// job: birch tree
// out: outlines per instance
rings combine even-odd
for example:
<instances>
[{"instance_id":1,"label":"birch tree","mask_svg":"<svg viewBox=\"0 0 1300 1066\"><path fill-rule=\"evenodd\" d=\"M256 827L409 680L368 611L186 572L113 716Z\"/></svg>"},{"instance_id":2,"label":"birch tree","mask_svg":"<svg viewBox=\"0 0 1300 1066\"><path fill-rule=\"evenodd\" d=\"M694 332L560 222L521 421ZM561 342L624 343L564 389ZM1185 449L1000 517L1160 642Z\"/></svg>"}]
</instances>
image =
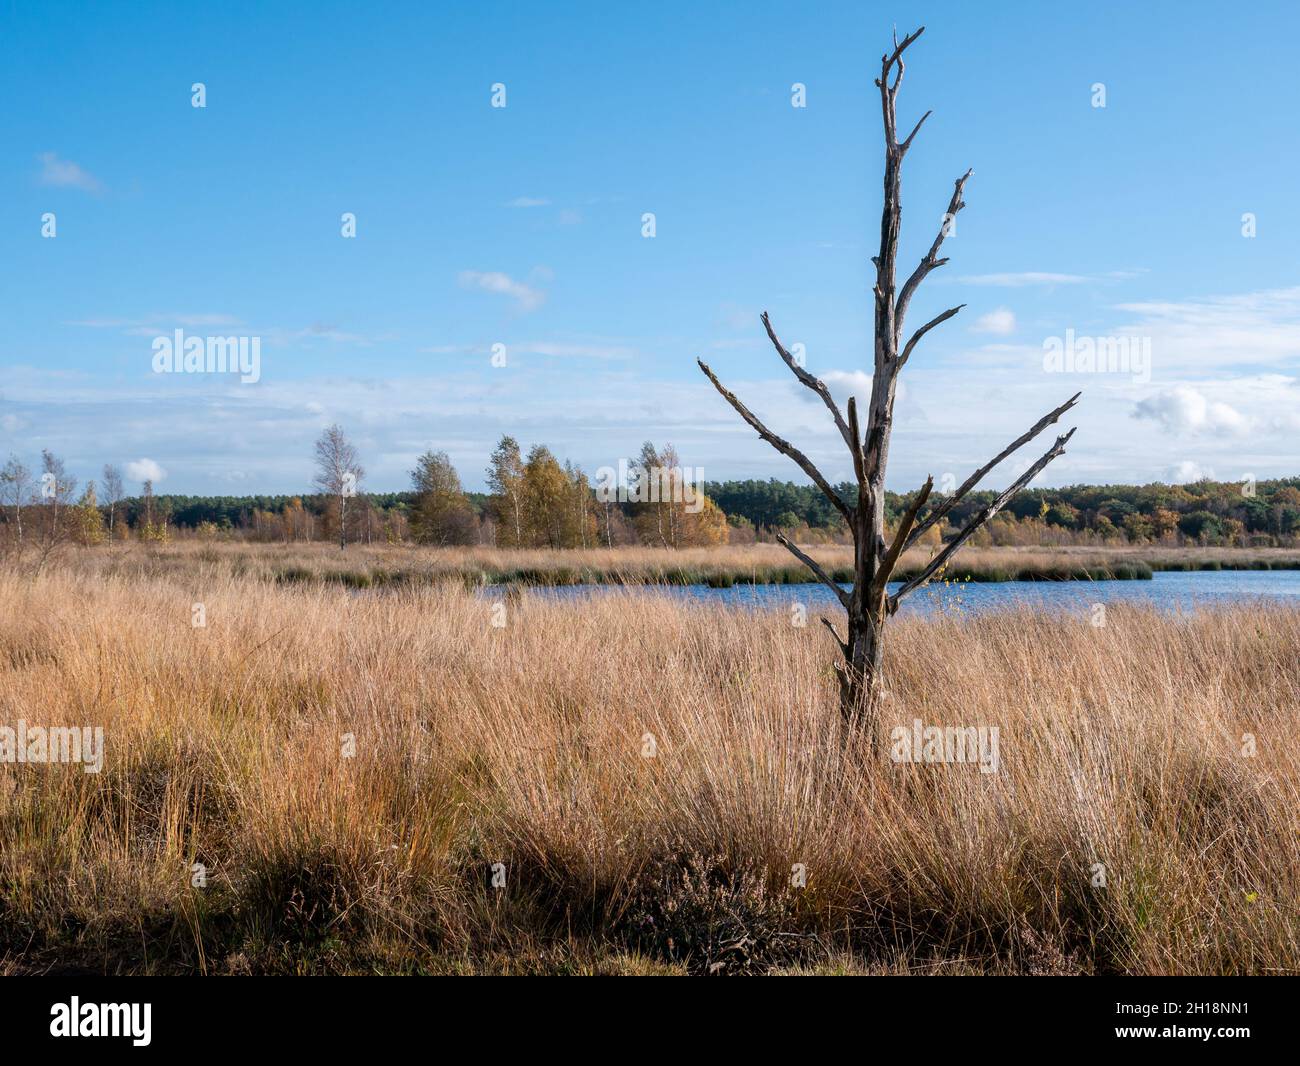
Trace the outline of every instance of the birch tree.
<instances>
[{"instance_id":1,"label":"birch tree","mask_svg":"<svg viewBox=\"0 0 1300 1066\"><path fill-rule=\"evenodd\" d=\"M519 444L513 437L503 436L492 454L487 473L487 484L494 497L493 508L497 524L497 545L503 547L522 547L524 542L522 493L524 472L524 464Z\"/></svg>"},{"instance_id":2,"label":"birch tree","mask_svg":"<svg viewBox=\"0 0 1300 1066\"><path fill-rule=\"evenodd\" d=\"M330 497L338 512L339 542L341 550L346 548L347 515L348 501L356 497L364 472L359 462L356 450L339 426L335 424L326 429L316 443L315 448L317 472L313 485L323 494Z\"/></svg>"},{"instance_id":3,"label":"birch tree","mask_svg":"<svg viewBox=\"0 0 1300 1066\"><path fill-rule=\"evenodd\" d=\"M31 489L31 472L16 455L12 455L0 471L0 505L11 507L17 535L17 542L20 546L23 539L22 512L23 506L28 502Z\"/></svg>"},{"instance_id":4,"label":"birch tree","mask_svg":"<svg viewBox=\"0 0 1300 1066\"><path fill-rule=\"evenodd\" d=\"M124 498L124 488L120 470L115 465L107 464L103 468L104 502L108 509L109 522L108 527L109 536L112 537L115 531L115 515Z\"/></svg>"}]
</instances>

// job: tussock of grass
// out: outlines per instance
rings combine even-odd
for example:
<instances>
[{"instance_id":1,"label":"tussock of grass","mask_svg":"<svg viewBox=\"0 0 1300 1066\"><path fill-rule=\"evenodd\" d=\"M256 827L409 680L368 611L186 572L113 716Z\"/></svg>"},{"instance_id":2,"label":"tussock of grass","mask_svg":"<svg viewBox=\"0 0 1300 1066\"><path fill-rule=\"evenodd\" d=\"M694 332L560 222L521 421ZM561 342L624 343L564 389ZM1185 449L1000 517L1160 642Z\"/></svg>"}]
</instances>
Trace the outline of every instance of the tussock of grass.
<instances>
[{"instance_id":1,"label":"tussock of grass","mask_svg":"<svg viewBox=\"0 0 1300 1066\"><path fill-rule=\"evenodd\" d=\"M1115 604L1099 629L1080 619L1020 613L891 622L887 724L998 725L1002 771L871 760L837 734L831 643L820 626L792 627L785 612L727 611L635 592L566 603L522 591L506 600L507 626L492 627L492 605L457 580L400 581L389 596L354 596L350 582L284 579L285 559L241 557L242 578L211 559L180 568L127 559L116 569L74 559L39 576L0 575L0 722L104 725L106 768L0 765L0 965L14 973L44 968L154 972L848 972L1271 973L1300 971L1300 749L1300 611L1241 607L1180 617ZM192 602L205 603L207 628L191 628ZM207 888L190 886L195 862L208 868Z\"/></svg>"}]
</instances>

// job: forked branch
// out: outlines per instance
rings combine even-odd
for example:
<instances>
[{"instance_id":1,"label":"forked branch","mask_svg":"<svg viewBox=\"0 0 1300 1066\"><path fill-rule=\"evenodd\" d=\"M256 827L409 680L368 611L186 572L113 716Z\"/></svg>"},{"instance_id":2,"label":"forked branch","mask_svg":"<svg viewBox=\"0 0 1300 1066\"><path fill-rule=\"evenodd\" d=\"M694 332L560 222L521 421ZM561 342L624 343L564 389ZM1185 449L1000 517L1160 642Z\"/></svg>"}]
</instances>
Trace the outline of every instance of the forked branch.
<instances>
[{"instance_id":1,"label":"forked branch","mask_svg":"<svg viewBox=\"0 0 1300 1066\"><path fill-rule=\"evenodd\" d=\"M856 408L856 399L851 394L847 402L849 432L852 439L851 451L856 478L861 486L866 481L865 470L865 458L862 446L862 436Z\"/></svg>"},{"instance_id":2,"label":"forked branch","mask_svg":"<svg viewBox=\"0 0 1300 1066\"><path fill-rule=\"evenodd\" d=\"M850 651L849 645L836 628L833 622L823 616L821 620L830 632L838 644L843 655L848 656Z\"/></svg>"},{"instance_id":3,"label":"forked branch","mask_svg":"<svg viewBox=\"0 0 1300 1066\"><path fill-rule=\"evenodd\" d=\"M880 78L876 79L875 84L892 95L896 95L903 71L902 56L906 49L924 33L925 27L923 26L906 36L901 43L897 41L896 32L894 38L894 51L890 54L882 56L882 73ZM893 86L886 89L890 70L896 63L899 68Z\"/></svg>"},{"instance_id":4,"label":"forked branch","mask_svg":"<svg viewBox=\"0 0 1300 1066\"><path fill-rule=\"evenodd\" d=\"M939 230L928 252L905 282L899 292L896 304L895 317L896 328L900 333L910 301L921 283L933 270L947 263L947 257L939 258L938 253L944 241L951 231L957 214L966 206L962 197L965 185L974 170L969 168L964 175L956 180L954 190Z\"/></svg>"},{"instance_id":5,"label":"forked branch","mask_svg":"<svg viewBox=\"0 0 1300 1066\"><path fill-rule=\"evenodd\" d=\"M966 305L962 304L943 312L928 322L914 333L904 348L898 361L898 366L900 370L906 363L917 343L932 329L958 314Z\"/></svg>"},{"instance_id":6,"label":"forked branch","mask_svg":"<svg viewBox=\"0 0 1300 1066\"><path fill-rule=\"evenodd\" d=\"M772 432L729 390L725 388L703 360L697 359L697 363L722 396L758 434L778 451L790 457L808 476L851 525L853 520L852 510L842 499L807 456L789 442Z\"/></svg>"},{"instance_id":7,"label":"forked branch","mask_svg":"<svg viewBox=\"0 0 1300 1066\"><path fill-rule=\"evenodd\" d=\"M905 154L924 123L933 112L928 110L916 124L911 132L899 146L900 155Z\"/></svg>"},{"instance_id":8,"label":"forked branch","mask_svg":"<svg viewBox=\"0 0 1300 1066\"><path fill-rule=\"evenodd\" d=\"M979 483L988 472L1021 447L1033 439L1048 426L1057 422L1061 415L1073 407L1079 400L1081 393L1077 393L1067 401L1046 415L1027 431L1001 451L998 455L976 471L951 494L914 529L906 546L911 547L927 530L940 521Z\"/></svg>"},{"instance_id":9,"label":"forked branch","mask_svg":"<svg viewBox=\"0 0 1300 1066\"><path fill-rule=\"evenodd\" d=\"M895 46L892 53L882 56L882 68L880 77L874 81L881 93L882 109L887 148L890 154L900 158L906 147L897 141L896 118L896 100L905 67L902 57L905 50L925 31L923 26L916 31L906 36L902 42L898 42L895 34ZM896 67L893 84L889 84L890 70ZM907 140L909 144L916 132L915 128ZM921 123L917 123L918 130Z\"/></svg>"},{"instance_id":10,"label":"forked branch","mask_svg":"<svg viewBox=\"0 0 1300 1066\"><path fill-rule=\"evenodd\" d=\"M979 528L992 519L1015 494L1020 491L1054 459L1062 453L1065 445L1075 432L1073 428L1059 437L1051 448L991 503L971 519L967 524L933 559L929 561L919 574L901 587L889 600L889 612L893 613L904 596L927 583L947 562L952 556Z\"/></svg>"},{"instance_id":11,"label":"forked branch","mask_svg":"<svg viewBox=\"0 0 1300 1066\"><path fill-rule=\"evenodd\" d=\"M906 545L918 513L929 497L933 488L933 476L926 481L916 498L903 515L893 540L880 565L876 580L882 590L888 582Z\"/></svg>"},{"instance_id":12,"label":"forked branch","mask_svg":"<svg viewBox=\"0 0 1300 1066\"><path fill-rule=\"evenodd\" d=\"M819 395L832 414L837 427L852 452L855 445L846 423L824 382L801 367L790 353L779 341L770 322L768 313L764 311L761 315L761 319L768 336L783 360L801 383Z\"/></svg>"},{"instance_id":13,"label":"forked branch","mask_svg":"<svg viewBox=\"0 0 1300 1066\"><path fill-rule=\"evenodd\" d=\"M850 597L825 571L818 563L795 545L782 534L777 534L775 538L806 566L810 569L819 580L834 592L844 608L848 611L850 604Z\"/></svg>"}]
</instances>

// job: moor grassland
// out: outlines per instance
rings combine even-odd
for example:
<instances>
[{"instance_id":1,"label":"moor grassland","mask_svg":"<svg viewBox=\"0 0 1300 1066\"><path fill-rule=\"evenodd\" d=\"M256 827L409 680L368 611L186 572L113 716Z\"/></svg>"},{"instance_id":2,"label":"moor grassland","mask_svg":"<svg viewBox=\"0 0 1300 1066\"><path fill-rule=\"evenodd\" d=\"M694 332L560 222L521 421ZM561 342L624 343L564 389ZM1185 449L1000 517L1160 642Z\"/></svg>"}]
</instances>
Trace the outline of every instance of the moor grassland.
<instances>
[{"instance_id":1,"label":"moor grassland","mask_svg":"<svg viewBox=\"0 0 1300 1066\"><path fill-rule=\"evenodd\" d=\"M161 543L120 543L99 546L77 558L78 569L118 577L181 575L207 570L289 583L329 581L360 589L455 580L472 587L496 583L529 585L620 584L718 585L806 583L812 575L782 545L766 543L671 550L649 547L566 549L437 548L410 544L352 544L344 551L323 542L259 543L224 540L203 541L192 537ZM965 546L943 574L948 579L981 581L1149 578L1153 570L1300 569L1300 551L1284 548L1117 546ZM852 548L833 544L804 544L805 549L839 580L852 581ZM935 549L918 547L903 555L897 574L919 571ZM17 569L32 569L32 552L12 565Z\"/></svg>"},{"instance_id":2,"label":"moor grassland","mask_svg":"<svg viewBox=\"0 0 1300 1066\"><path fill-rule=\"evenodd\" d=\"M278 578L276 550L125 549L66 553L39 571L10 562L0 573L0 724L102 725L107 749L100 774L72 765L0 764L0 972L479 972L1300 973L1300 610L1235 607L1182 616L1114 606L1100 629L1080 619L1030 613L895 619L887 652L886 725L997 725L1002 736L997 774L969 765L895 763L839 736L829 636L813 621L799 629L786 613L707 608L631 588L561 602L523 589L509 593L499 628L490 599L452 578L366 589Z\"/></svg>"}]
</instances>

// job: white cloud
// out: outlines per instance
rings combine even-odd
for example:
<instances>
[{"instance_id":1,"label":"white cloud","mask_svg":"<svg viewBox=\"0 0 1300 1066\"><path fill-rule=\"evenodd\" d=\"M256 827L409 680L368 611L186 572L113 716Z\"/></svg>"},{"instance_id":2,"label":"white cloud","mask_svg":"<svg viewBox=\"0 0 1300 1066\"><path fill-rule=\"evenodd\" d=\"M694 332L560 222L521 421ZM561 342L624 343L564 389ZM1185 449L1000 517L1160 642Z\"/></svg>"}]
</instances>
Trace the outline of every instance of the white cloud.
<instances>
[{"instance_id":1,"label":"white cloud","mask_svg":"<svg viewBox=\"0 0 1300 1066\"><path fill-rule=\"evenodd\" d=\"M240 324L240 320L234 316L218 313L161 313L155 312L138 318L103 318L71 321L70 325L100 329L121 329L129 333L138 333L142 331L155 331L161 328L193 328L211 326L235 326Z\"/></svg>"},{"instance_id":2,"label":"white cloud","mask_svg":"<svg viewBox=\"0 0 1300 1066\"><path fill-rule=\"evenodd\" d=\"M522 352L554 357L566 357L623 360L631 359L637 354L634 349L619 345L582 344L541 342L519 344L518 348Z\"/></svg>"},{"instance_id":3,"label":"white cloud","mask_svg":"<svg viewBox=\"0 0 1300 1066\"><path fill-rule=\"evenodd\" d=\"M269 343L289 345L317 340L368 347L377 341L394 339L392 334L383 334L371 336L345 331L331 324L317 322L305 327L290 329L273 327L256 331Z\"/></svg>"},{"instance_id":4,"label":"white cloud","mask_svg":"<svg viewBox=\"0 0 1300 1066\"><path fill-rule=\"evenodd\" d=\"M1214 470L1204 468L1194 460L1184 460L1177 463L1167 471L1167 481L1172 484L1187 484L1205 480L1214 480Z\"/></svg>"},{"instance_id":5,"label":"white cloud","mask_svg":"<svg viewBox=\"0 0 1300 1066\"><path fill-rule=\"evenodd\" d=\"M530 208L547 206L552 202L546 198L520 196L508 202L505 206L512 208Z\"/></svg>"},{"instance_id":6,"label":"white cloud","mask_svg":"<svg viewBox=\"0 0 1300 1066\"><path fill-rule=\"evenodd\" d=\"M1176 434L1190 434L1211 433L1219 435L1231 435L1243 432L1247 427L1247 420L1236 409L1225 403L1210 400L1190 386L1182 385L1138 402L1133 412L1134 418L1154 420L1168 432Z\"/></svg>"},{"instance_id":7,"label":"white cloud","mask_svg":"<svg viewBox=\"0 0 1300 1066\"><path fill-rule=\"evenodd\" d=\"M1009 308L998 308L979 317L971 328L975 332L1003 335L1008 335L1014 332L1016 328L1016 321L1014 313Z\"/></svg>"},{"instance_id":8,"label":"white cloud","mask_svg":"<svg viewBox=\"0 0 1300 1066\"><path fill-rule=\"evenodd\" d=\"M1119 334L1151 337L1153 369L1163 375L1199 368L1214 370L1241 365L1265 366L1275 370L1282 364L1300 361L1300 286L1288 288L1176 302L1149 301L1120 304L1117 309L1137 314L1137 320L1110 331Z\"/></svg>"},{"instance_id":9,"label":"white cloud","mask_svg":"<svg viewBox=\"0 0 1300 1066\"><path fill-rule=\"evenodd\" d=\"M168 313L152 312L135 318L95 318L71 321L66 324L87 328L120 330L125 336L154 337L181 328L188 331L217 330L227 332L237 329L243 334L262 338L263 343L286 346L311 346L309 342L320 341L369 347L376 343L397 339L391 331L370 335L346 331L333 324L318 322L302 327L285 328L280 326L247 324L238 317L222 313Z\"/></svg>"},{"instance_id":10,"label":"white cloud","mask_svg":"<svg viewBox=\"0 0 1300 1066\"><path fill-rule=\"evenodd\" d=\"M126 473L128 480L138 482L151 481L156 485L165 479L167 475L166 470L154 460L146 458L131 461L126 464Z\"/></svg>"},{"instance_id":11,"label":"white cloud","mask_svg":"<svg viewBox=\"0 0 1300 1066\"><path fill-rule=\"evenodd\" d=\"M1085 283L1093 279L1083 275L1042 272L1020 272L1018 273L997 273L959 277L957 281L964 284L1006 287L1021 287L1039 285L1077 284Z\"/></svg>"},{"instance_id":12,"label":"white cloud","mask_svg":"<svg viewBox=\"0 0 1300 1066\"><path fill-rule=\"evenodd\" d=\"M797 467L760 441L702 376L694 376L690 355L732 335L717 329L715 305L702 311L691 335L640 336L531 329L509 344L509 373L489 366L486 342L465 343L466 357L432 359L416 374L358 360L355 376L335 378L274 372L269 363L256 389L221 378L133 373L109 380L99 373L6 365L0 416L11 414L34 426L84 483L105 461L98 445L110 427L115 452L123 458L166 455L168 490L225 492L233 470L246 472L249 491L303 492L311 482L311 446L325 417L338 418L360 443L374 490L405 488L410 457L433 443L451 454L468 487L479 488L492 444L505 432L528 444L541 442L590 470L636 452L645 439L676 443L685 462L701 464L719 478L802 478ZM1017 462L1042 455L1055 433L1079 427L1065 454L1045 471L1044 484L1145 482L1198 476L1210 468L1225 476L1280 477L1296 473L1295 433L1300 429L1300 369L1274 364L1266 374L1226 365L1213 372L1194 365L1185 373L1157 356L1155 385L1143 385L1123 374L1070 375L1042 373L1042 348L962 331L950 335L968 341L949 357L935 349L906 368L890 459L889 486L901 490L950 473L959 481L1077 389L1085 390L1081 405L984 480L991 489L1010 482ZM770 428L802 449L833 482L852 476L847 450L817 397L794 380L770 349L754 311L747 313L746 348L719 356L718 375ZM866 400L870 392L870 349L856 337L799 337L797 324L776 322L785 343L811 339L809 364L842 404L849 393ZM1195 321L1192 308L1218 321L1235 306L1262 337L1281 335L1293 302L1289 295L1261 295L1170 304L1168 321ZM1089 328L1115 334L1114 322L1102 320ZM531 272L521 280L544 290L547 284ZM1138 402L1148 401L1142 418L1133 418ZM22 436L0 440L23 448Z\"/></svg>"},{"instance_id":13,"label":"white cloud","mask_svg":"<svg viewBox=\"0 0 1300 1066\"><path fill-rule=\"evenodd\" d=\"M1001 287L1054 286L1117 281L1135 277L1146 272L1145 270L1121 270L1092 275L1087 275L1047 272L1012 272L962 276L956 279L959 283Z\"/></svg>"},{"instance_id":14,"label":"white cloud","mask_svg":"<svg viewBox=\"0 0 1300 1066\"><path fill-rule=\"evenodd\" d=\"M536 311L546 299L544 293L501 272L462 271L459 277L460 284L465 287L508 296L514 300L521 311Z\"/></svg>"},{"instance_id":15,"label":"white cloud","mask_svg":"<svg viewBox=\"0 0 1300 1066\"><path fill-rule=\"evenodd\" d=\"M640 353L636 348L619 342L559 341L510 341L505 345L507 361L521 355L534 355L558 358L571 358L626 361L637 357ZM439 344L418 349L423 353L438 355L466 355L482 357L484 364L492 354L494 345L482 344Z\"/></svg>"},{"instance_id":16,"label":"white cloud","mask_svg":"<svg viewBox=\"0 0 1300 1066\"><path fill-rule=\"evenodd\" d=\"M7 367L3 411L42 428L47 443L82 481L96 476L105 459L97 445L111 425L115 451L125 457L168 455L165 486L180 492L227 492L233 470L246 472L249 492L304 492L310 484L312 446L324 418L338 418L358 443L375 492L406 487L409 458L434 443L451 454L468 488L479 488L492 445L505 432L529 445L540 442L591 470L636 452L644 440L672 440L687 463L703 465L717 478L802 478L797 466L762 443L702 376L669 382L639 373L634 362L515 359L512 344L509 373L489 367L486 358L413 376L265 376L255 389L204 375L191 380L147 373L112 382L42 367ZM1293 379L1273 375L1189 383L1251 417L1249 435L1181 437L1166 434L1157 421L1132 419L1135 402L1154 391L1104 376L1087 384L1081 405L984 480L988 488L1004 487L1015 475L1015 462L1041 455L1055 433L1079 426L1064 456L1046 469L1044 484L1137 483L1168 479L1170 466L1189 457L1228 476L1274 477L1295 474L1294 430L1273 429L1272 422L1300 409L1300 388ZM902 375L889 473L890 488L913 489L928 475L963 478L1080 386L1055 375L995 367L957 373L919 361ZM734 356L731 367L715 366L720 378L766 425L801 449L835 483L853 476L846 448L816 395L798 383L769 351L763 360ZM871 376L846 358L842 369L819 371L842 407L849 393L867 401ZM574 344L631 344L630 339L579 336ZM761 365L762 378L746 378L744 370Z\"/></svg>"},{"instance_id":17,"label":"white cloud","mask_svg":"<svg viewBox=\"0 0 1300 1066\"><path fill-rule=\"evenodd\" d=\"M851 371L831 370L816 375L826 384L832 395L843 407L850 395L856 398L860 420L865 426L869 402L872 394L873 375L864 371ZM906 397L907 385L906 381L900 377L895 388L895 405L901 404ZM817 402L816 396L810 391L799 386L804 398Z\"/></svg>"},{"instance_id":18,"label":"white cloud","mask_svg":"<svg viewBox=\"0 0 1300 1066\"><path fill-rule=\"evenodd\" d=\"M54 152L46 152L37 156L43 166L38 179L41 185L56 187L70 187L97 194L103 190L104 186L100 181L76 163L59 159Z\"/></svg>"}]
</instances>

